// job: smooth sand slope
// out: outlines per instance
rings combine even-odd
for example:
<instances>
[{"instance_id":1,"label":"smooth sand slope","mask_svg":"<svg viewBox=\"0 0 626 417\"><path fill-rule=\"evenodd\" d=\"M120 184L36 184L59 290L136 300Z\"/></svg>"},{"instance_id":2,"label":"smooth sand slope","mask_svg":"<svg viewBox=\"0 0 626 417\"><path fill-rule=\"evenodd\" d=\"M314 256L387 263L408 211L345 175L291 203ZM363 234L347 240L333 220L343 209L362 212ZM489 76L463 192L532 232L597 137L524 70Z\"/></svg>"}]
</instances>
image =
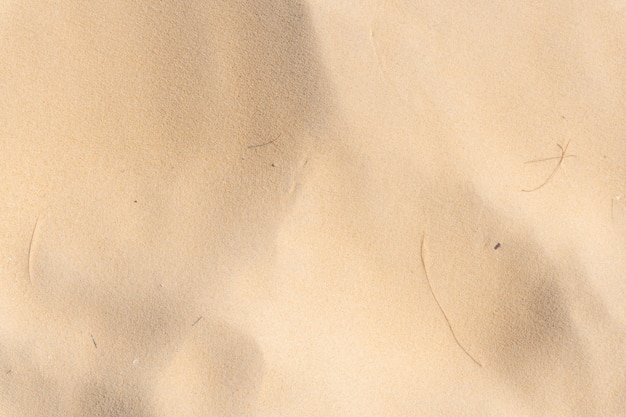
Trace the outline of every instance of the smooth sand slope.
<instances>
[{"instance_id":1,"label":"smooth sand slope","mask_svg":"<svg viewBox=\"0 0 626 417\"><path fill-rule=\"evenodd\" d=\"M441 1L140 0L10 0L0 4L0 417L408 416L626 416L626 24L624 1L467 2Z\"/></svg>"}]
</instances>

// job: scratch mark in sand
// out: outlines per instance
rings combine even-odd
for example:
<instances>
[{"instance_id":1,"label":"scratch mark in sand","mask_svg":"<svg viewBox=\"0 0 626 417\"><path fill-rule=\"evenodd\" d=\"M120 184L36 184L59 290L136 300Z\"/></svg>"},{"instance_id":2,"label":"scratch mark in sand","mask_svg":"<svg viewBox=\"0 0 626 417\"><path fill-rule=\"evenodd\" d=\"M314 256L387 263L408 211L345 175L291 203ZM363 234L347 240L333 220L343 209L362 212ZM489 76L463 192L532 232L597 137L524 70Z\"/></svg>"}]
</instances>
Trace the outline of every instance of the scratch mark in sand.
<instances>
[{"instance_id":1,"label":"scratch mark in sand","mask_svg":"<svg viewBox=\"0 0 626 417\"><path fill-rule=\"evenodd\" d=\"M456 343L471 360L477 365L482 368L483 365L469 353L467 349L461 344L456 335L449 319L447 315L443 309L439 301L434 292L433 288L431 284L426 265L424 257L425 234L422 239L421 246L421 261L425 274L427 283L432 296L439 309L443 316L453 338Z\"/></svg>"},{"instance_id":2,"label":"scratch mark in sand","mask_svg":"<svg viewBox=\"0 0 626 417\"><path fill-rule=\"evenodd\" d=\"M375 41L374 36L374 30L370 28L370 34L369 39L376 56L379 69L386 81L390 83L384 63L378 51L378 48Z\"/></svg>"},{"instance_id":3,"label":"scratch mark in sand","mask_svg":"<svg viewBox=\"0 0 626 417\"><path fill-rule=\"evenodd\" d=\"M614 223L615 219L615 208L618 208L618 214L621 212L623 215L624 209L623 203L621 203L622 197L621 195L615 195L611 200L611 219Z\"/></svg>"},{"instance_id":4,"label":"scratch mark in sand","mask_svg":"<svg viewBox=\"0 0 626 417\"><path fill-rule=\"evenodd\" d=\"M36 233L39 222L41 216L38 216L34 225L29 245L28 251L28 255L27 264L29 280L32 284L33 283L32 278L32 250L34 238Z\"/></svg>"}]
</instances>

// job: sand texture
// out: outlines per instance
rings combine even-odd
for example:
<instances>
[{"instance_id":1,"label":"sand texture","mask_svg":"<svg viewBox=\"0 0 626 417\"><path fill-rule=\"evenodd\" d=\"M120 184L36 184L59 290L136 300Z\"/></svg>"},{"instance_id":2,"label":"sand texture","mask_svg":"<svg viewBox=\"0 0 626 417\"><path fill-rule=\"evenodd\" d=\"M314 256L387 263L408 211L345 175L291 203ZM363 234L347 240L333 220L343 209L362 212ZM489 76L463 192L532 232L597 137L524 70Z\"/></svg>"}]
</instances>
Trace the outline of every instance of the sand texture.
<instances>
[{"instance_id":1,"label":"sand texture","mask_svg":"<svg viewBox=\"0 0 626 417\"><path fill-rule=\"evenodd\" d=\"M132 0L7 0L0 3L0 417L166 417L595 416L626 417L626 2L619 0L544 1Z\"/></svg>"}]
</instances>

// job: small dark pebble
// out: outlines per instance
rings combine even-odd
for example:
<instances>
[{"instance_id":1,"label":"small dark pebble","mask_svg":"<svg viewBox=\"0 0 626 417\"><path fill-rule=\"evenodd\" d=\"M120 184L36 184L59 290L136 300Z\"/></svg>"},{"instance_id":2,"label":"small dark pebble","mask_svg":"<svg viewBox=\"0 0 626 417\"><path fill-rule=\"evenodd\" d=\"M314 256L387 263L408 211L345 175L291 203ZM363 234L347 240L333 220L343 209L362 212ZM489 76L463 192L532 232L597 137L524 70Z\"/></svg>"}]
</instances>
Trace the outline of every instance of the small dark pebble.
<instances>
[{"instance_id":1,"label":"small dark pebble","mask_svg":"<svg viewBox=\"0 0 626 417\"><path fill-rule=\"evenodd\" d=\"M499 243L497 243L494 248L494 250L496 250L500 248L501 246L501 244Z\"/></svg>"}]
</instances>

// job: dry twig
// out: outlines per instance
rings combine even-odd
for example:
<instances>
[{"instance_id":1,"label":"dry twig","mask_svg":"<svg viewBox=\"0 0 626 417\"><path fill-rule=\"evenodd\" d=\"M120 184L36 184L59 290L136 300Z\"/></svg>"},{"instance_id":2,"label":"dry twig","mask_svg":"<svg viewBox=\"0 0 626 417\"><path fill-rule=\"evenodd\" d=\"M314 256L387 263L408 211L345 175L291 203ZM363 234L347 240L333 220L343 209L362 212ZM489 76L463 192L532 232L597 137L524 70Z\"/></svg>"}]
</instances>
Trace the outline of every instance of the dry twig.
<instances>
[{"instance_id":1,"label":"dry twig","mask_svg":"<svg viewBox=\"0 0 626 417\"><path fill-rule=\"evenodd\" d=\"M544 186L550 181L557 171L563 162L564 159L568 157L575 157L575 155L567 155L566 153L570 142L568 141L564 147L559 144L556 145L561 149L561 155L557 157L552 157L535 160L525 162L528 163L534 163L555 160L559 159L557 164L551 173L542 184L532 189L522 189L523 192L532 192L538 190Z\"/></svg>"},{"instance_id":2,"label":"dry twig","mask_svg":"<svg viewBox=\"0 0 626 417\"><path fill-rule=\"evenodd\" d=\"M466 348L461 344L456 335L449 319L436 296L432 287L426 266L424 256L424 252L425 234L422 239L421 246L421 261L425 274L427 283L432 296L443 316L453 338L456 343L463 351L474 363L480 367L482 367L482 364L470 354Z\"/></svg>"}]
</instances>

